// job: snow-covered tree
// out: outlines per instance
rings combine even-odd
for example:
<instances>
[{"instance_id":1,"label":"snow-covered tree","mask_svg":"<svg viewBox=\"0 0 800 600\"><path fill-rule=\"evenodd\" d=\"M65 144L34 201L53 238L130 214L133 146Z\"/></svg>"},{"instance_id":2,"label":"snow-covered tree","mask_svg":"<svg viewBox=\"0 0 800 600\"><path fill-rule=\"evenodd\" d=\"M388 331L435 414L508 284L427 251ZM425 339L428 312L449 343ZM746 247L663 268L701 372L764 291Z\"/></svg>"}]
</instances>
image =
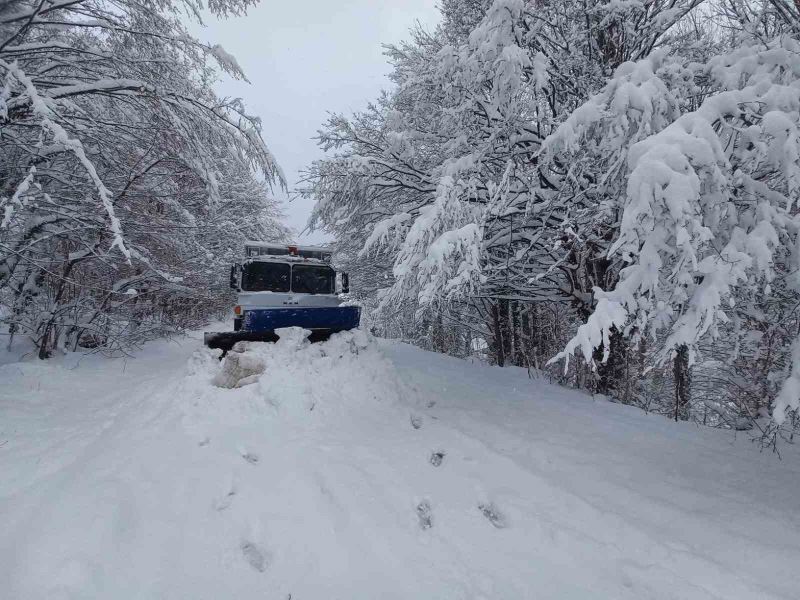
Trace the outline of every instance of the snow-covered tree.
<instances>
[{"instance_id":1,"label":"snow-covered tree","mask_svg":"<svg viewBox=\"0 0 800 600\"><path fill-rule=\"evenodd\" d=\"M312 224L334 232L347 256L372 265L366 277L375 293L375 324L388 324L401 315L410 338L420 342L438 322L473 335L472 350L487 349L493 361L544 367L549 358L567 359L579 349L586 362L567 361L563 380L679 419L694 418L708 424L739 428L756 426L775 434L763 415L795 419L800 387L789 350L797 323L796 249L798 181L798 6L793 0L731 1L578 2L449 0L442 3L442 23L433 33L415 29L409 42L388 48L395 87L352 118L334 115L319 135L330 157L311 165L306 193L318 201ZM693 370L704 375L692 385ZM446 351L460 353L458 342Z\"/></svg>"},{"instance_id":2,"label":"snow-covered tree","mask_svg":"<svg viewBox=\"0 0 800 600\"><path fill-rule=\"evenodd\" d=\"M647 332L660 338L657 362L678 361L694 364L699 344L707 334L715 338L734 312L749 310L737 304L770 295L777 280L782 289L796 291L797 202L800 179L800 138L798 134L800 107L800 68L798 39L786 34L764 42L760 36L742 35L736 50L715 57L697 69L696 78L706 82L705 98L696 109L686 112L665 127L654 128L647 137L624 145L618 155L627 185L619 207L618 227L607 255L620 257L625 264L614 287L594 290L598 305L561 356L566 357L577 349L590 358L595 347L602 345L607 358L614 329L636 336ZM792 375L777 400L775 419L782 422L787 407L796 407L798 394L791 389ZM591 127L604 118L590 109L576 111L577 127Z\"/></svg>"},{"instance_id":3,"label":"snow-covered tree","mask_svg":"<svg viewBox=\"0 0 800 600\"><path fill-rule=\"evenodd\" d=\"M182 23L183 14L198 16L203 3L192 1L23 0L5 3L0 11L0 174L0 293L10 334L23 333L35 339L44 358L57 346L96 345L119 347L157 332L168 331L191 317L202 318L210 310L208 284L222 277L222 264L248 231L281 237L283 229L275 224L278 209L268 194L268 183L282 178L275 162L261 138L259 120L247 114L240 100L218 98L212 91L217 66L234 77L244 76L233 58L220 47L203 44L188 34ZM240 14L253 2L249 0L212 1L208 7L216 15Z\"/></svg>"},{"instance_id":4,"label":"snow-covered tree","mask_svg":"<svg viewBox=\"0 0 800 600\"><path fill-rule=\"evenodd\" d=\"M412 42L388 49L398 88L352 119L334 115L321 135L322 146L340 153L311 167L309 193L319 200L313 223L326 226L365 256L377 253L391 258L391 283L381 295L381 307L410 302L419 307L418 315L430 310L447 315L454 305L468 300L470 311L489 333L496 354L511 350L513 333L504 335L514 302L555 301L590 302L590 288L564 277L564 224L564 207L553 207L554 173L538 167L538 154L544 139L561 119L603 85L605 75L624 59L647 53L696 2L665 2L646 5L612 3L499 1L495 2L445 2L442 25L434 34L414 30Z\"/></svg>"}]
</instances>

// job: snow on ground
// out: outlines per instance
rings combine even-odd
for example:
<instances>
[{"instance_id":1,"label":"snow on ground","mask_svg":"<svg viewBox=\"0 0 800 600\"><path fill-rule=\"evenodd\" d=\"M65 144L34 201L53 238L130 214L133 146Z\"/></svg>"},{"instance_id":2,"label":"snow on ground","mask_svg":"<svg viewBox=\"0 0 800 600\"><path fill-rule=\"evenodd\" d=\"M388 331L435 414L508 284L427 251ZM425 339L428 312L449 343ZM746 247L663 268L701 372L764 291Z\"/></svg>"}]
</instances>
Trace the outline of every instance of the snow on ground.
<instances>
[{"instance_id":1,"label":"snow on ground","mask_svg":"<svg viewBox=\"0 0 800 600\"><path fill-rule=\"evenodd\" d=\"M494 368L430 353L400 343L371 340L359 331L308 347L297 337L252 346L251 353L267 365L259 382L239 389L221 389L211 384L221 365L195 336L152 344L130 360L72 356L52 362L15 362L0 367L0 597L13 600L98 598L135 599L353 599L357 598L518 599L794 599L800 588L800 460L788 449L781 462L744 438L672 422L528 378L523 370Z\"/></svg>"}]
</instances>

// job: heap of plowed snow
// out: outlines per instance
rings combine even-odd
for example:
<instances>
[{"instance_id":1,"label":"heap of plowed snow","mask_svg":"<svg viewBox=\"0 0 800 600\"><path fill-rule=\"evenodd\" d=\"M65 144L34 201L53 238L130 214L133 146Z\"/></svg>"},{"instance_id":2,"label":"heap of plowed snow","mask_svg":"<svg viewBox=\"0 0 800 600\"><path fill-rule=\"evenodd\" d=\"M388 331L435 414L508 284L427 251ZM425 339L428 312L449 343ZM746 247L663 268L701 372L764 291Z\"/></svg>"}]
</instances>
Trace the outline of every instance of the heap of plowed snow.
<instances>
[{"instance_id":1,"label":"heap of plowed snow","mask_svg":"<svg viewBox=\"0 0 800 600\"><path fill-rule=\"evenodd\" d=\"M215 387L229 389L249 387L247 396L261 398L269 405L282 411L300 411L327 410L332 406L338 410L373 401L387 404L409 394L394 369L381 353L374 339L362 330L347 331L335 334L326 342L312 344L307 339L310 331L292 327L276 330L280 337L276 343L240 342L221 360L217 360L219 350L206 350L196 354L190 366L190 372L202 382L209 382Z\"/></svg>"}]
</instances>

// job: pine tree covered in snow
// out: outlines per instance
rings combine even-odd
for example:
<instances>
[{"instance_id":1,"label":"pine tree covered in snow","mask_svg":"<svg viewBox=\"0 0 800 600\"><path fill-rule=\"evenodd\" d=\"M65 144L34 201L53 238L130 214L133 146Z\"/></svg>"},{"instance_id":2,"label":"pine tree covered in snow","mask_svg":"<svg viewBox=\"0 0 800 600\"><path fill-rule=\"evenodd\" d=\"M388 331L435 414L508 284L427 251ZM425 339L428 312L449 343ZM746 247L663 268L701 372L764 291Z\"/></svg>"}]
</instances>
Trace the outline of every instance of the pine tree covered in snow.
<instances>
[{"instance_id":1,"label":"pine tree covered in snow","mask_svg":"<svg viewBox=\"0 0 800 600\"><path fill-rule=\"evenodd\" d=\"M188 34L181 20L184 13L197 17L204 4L190 0L129 1L83 0L69 2L19 0L0 7L0 273L1 315L11 334L31 336L43 358L59 347L98 346L114 349L201 321L220 306L225 296L222 278L232 256L245 238L280 239L287 233L276 221L280 211L268 192L270 183L283 180L275 161L261 139L259 119L248 115L241 101L216 97L212 89L218 67L234 77L244 77L235 60L220 47L203 44ZM223 0L207 6L215 15L241 14L253 3L249 0Z\"/></svg>"}]
</instances>

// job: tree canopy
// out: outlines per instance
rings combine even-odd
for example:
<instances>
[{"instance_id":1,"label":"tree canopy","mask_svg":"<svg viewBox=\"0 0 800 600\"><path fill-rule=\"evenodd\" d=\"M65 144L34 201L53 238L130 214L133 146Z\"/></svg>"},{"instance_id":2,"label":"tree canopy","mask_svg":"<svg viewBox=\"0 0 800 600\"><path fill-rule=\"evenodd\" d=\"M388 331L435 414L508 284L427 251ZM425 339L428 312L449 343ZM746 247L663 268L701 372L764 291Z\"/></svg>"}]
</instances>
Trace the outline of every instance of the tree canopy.
<instances>
[{"instance_id":1,"label":"tree canopy","mask_svg":"<svg viewBox=\"0 0 800 600\"><path fill-rule=\"evenodd\" d=\"M331 116L318 140L331 153L308 169L305 192L317 201L311 224L336 234L342 255L363 271L365 301L374 307L374 327L456 354L485 353L491 360L534 368L560 380L675 417L735 428L759 427L770 443L796 424L800 395L798 348L798 191L800 183L800 5L790 0L655 0L646 2L515 0L449 0L441 3L442 24L433 32L415 28L408 43L387 47L394 86L359 114ZM706 374L691 386L692 373Z\"/></svg>"}]
</instances>

